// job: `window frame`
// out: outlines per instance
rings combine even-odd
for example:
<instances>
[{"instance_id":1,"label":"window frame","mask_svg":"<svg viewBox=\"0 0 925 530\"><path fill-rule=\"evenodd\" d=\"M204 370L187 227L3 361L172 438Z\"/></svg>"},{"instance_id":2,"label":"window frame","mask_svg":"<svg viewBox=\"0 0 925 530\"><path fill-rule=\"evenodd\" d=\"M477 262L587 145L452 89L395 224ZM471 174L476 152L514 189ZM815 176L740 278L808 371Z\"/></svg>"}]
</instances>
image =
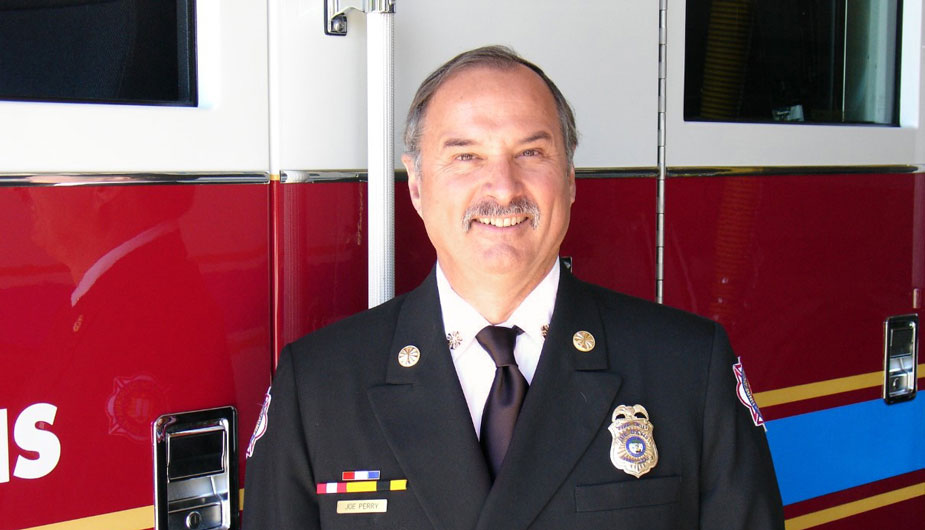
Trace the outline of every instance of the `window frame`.
<instances>
[{"instance_id":1,"label":"window frame","mask_svg":"<svg viewBox=\"0 0 925 530\"><path fill-rule=\"evenodd\" d=\"M709 122L684 121L685 22L686 18L686 3L673 4L668 13L668 63L666 129L666 154L669 165L689 167L810 166L883 165L921 163L924 149L921 145L925 137L920 128L923 90L919 85L923 64L921 51L923 20L922 0L904 0L902 14L902 56L899 93L900 103L899 126L841 124Z\"/></svg>"},{"instance_id":2,"label":"window frame","mask_svg":"<svg viewBox=\"0 0 925 530\"><path fill-rule=\"evenodd\" d=\"M63 103L0 101L0 172L10 174L37 173L202 172L267 172L269 163L267 52L267 5L261 2L225 2L221 0L198 0L196 4L198 103L197 107L181 107L90 103Z\"/></svg>"}]
</instances>

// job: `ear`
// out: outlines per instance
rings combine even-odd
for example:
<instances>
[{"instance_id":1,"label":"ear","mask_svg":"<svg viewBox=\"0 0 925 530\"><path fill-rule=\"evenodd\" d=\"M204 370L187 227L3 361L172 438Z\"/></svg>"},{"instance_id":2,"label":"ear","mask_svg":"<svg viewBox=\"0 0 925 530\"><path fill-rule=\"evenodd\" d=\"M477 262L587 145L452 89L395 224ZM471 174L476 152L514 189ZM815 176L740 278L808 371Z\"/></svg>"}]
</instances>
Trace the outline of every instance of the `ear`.
<instances>
[{"instance_id":1,"label":"ear","mask_svg":"<svg viewBox=\"0 0 925 530\"><path fill-rule=\"evenodd\" d=\"M418 175L415 169L414 157L406 153L402 155L402 162L406 169L408 176L408 186L410 198L413 205L419 216L423 218L421 202L421 175Z\"/></svg>"},{"instance_id":2,"label":"ear","mask_svg":"<svg viewBox=\"0 0 925 530\"><path fill-rule=\"evenodd\" d=\"M570 204L574 204L576 197L576 188L575 171L573 166L569 171L568 177L569 183Z\"/></svg>"}]
</instances>

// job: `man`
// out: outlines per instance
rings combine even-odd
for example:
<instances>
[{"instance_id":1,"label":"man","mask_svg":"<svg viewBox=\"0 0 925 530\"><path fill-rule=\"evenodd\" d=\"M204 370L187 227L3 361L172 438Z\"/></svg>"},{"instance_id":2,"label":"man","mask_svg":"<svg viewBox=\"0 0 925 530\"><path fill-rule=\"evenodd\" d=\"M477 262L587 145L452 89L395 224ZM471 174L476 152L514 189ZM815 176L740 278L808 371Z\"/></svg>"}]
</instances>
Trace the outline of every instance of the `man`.
<instances>
[{"instance_id":1,"label":"man","mask_svg":"<svg viewBox=\"0 0 925 530\"><path fill-rule=\"evenodd\" d=\"M560 266L557 253L567 229L576 187L572 157L577 141L572 113L560 92L541 70L504 48L490 47L463 53L425 79L413 102L406 129L409 192L437 253L438 265L420 287L408 294L305 337L285 349L250 451L247 469L245 530L262 528L543 529L584 528L655 529L783 529L780 499L763 431L753 424L749 409L737 403L733 356L720 326L697 317L579 282Z\"/></svg>"}]
</instances>

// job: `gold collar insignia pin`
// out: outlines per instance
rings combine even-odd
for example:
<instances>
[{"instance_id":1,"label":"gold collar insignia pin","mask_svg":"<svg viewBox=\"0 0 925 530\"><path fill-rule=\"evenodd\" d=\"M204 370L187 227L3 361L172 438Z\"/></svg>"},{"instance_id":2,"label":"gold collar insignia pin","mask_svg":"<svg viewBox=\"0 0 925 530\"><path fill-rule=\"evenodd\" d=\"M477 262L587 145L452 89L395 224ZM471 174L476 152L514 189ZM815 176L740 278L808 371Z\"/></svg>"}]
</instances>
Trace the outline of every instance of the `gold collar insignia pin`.
<instances>
[{"instance_id":1,"label":"gold collar insignia pin","mask_svg":"<svg viewBox=\"0 0 925 530\"><path fill-rule=\"evenodd\" d=\"M401 349L398 354L398 361L401 366L407 368L412 367L417 364L421 356L420 350L415 345L408 345Z\"/></svg>"},{"instance_id":2,"label":"gold collar insignia pin","mask_svg":"<svg viewBox=\"0 0 925 530\"><path fill-rule=\"evenodd\" d=\"M578 331L573 336L573 344L575 348L582 352L590 352L595 346L595 338L590 332L584 331Z\"/></svg>"}]
</instances>

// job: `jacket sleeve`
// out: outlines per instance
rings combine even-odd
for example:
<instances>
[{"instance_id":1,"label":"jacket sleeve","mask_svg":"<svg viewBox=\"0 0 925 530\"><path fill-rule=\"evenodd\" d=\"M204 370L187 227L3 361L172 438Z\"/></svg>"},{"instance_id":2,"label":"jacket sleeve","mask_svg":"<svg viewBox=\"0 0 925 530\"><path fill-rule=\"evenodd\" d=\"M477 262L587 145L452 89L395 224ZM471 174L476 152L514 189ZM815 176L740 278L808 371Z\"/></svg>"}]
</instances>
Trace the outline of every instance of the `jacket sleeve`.
<instances>
[{"instance_id":1,"label":"jacket sleeve","mask_svg":"<svg viewBox=\"0 0 925 530\"><path fill-rule=\"evenodd\" d=\"M243 526L244 530L285 529L303 529L308 530L320 528L317 499L307 444L300 411L297 385L292 352L288 345L281 354L276 374L252 441L246 463Z\"/></svg>"},{"instance_id":2,"label":"jacket sleeve","mask_svg":"<svg viewBox=\"0 0 925 530\"><path fill-rule=\"evenodd\" d=\"M701 458L701 509L700 529L708 530L784 530L782 504L771 456L763 428L755 425L750 410L736 399L737 378L733 368L736 361L724 330L716 324L703 411L703 446Z\"/></svg>"}]
</instances>

